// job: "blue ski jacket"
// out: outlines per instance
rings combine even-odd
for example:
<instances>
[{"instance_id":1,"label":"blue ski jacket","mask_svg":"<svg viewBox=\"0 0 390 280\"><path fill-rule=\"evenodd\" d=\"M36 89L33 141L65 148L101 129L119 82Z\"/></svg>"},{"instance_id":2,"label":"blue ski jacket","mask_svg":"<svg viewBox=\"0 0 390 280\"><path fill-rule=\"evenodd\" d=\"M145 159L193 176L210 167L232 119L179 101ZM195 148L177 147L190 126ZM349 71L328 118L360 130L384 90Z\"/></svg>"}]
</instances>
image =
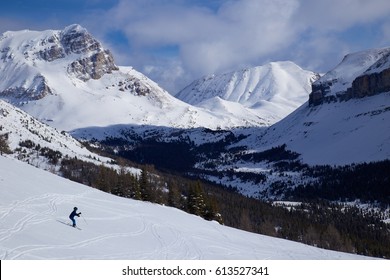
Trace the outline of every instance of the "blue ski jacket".
<instances>
[{"instance_id":1,"label":"blue ski jacket","mask_svg":"<svg viewBox=\"0 0 390 280\"><path fill-rule=\"evenodd\" d=\"M76 213L77 210L73 210L69 217L71 219L72 219L76 216L78 216L79 217L81 213Z\"/></svg>"}]
</instances>

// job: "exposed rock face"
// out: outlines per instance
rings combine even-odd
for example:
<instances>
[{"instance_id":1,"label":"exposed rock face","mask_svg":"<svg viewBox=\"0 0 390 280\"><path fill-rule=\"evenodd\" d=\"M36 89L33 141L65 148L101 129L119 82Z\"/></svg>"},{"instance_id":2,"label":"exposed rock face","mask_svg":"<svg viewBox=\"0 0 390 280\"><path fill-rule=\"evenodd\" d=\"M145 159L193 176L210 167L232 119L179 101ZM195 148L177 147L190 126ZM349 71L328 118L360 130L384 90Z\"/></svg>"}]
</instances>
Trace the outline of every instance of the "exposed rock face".
<instances>
[{"instance_id":1,"label":"exposed rock face","mask_svg":"<svg viewBox=\"0 0 390 280\"><path fill-rule=\"evenodd\" d=\"M42 45L48 45L48 47L43 50L39 51L39 56L43 59L50 62L55 60L58 59L65 57L65 52L62 45L61 45L59 36L55 35L54 35L41 42Z\"/></svg>"},{"instance_id":2,"label":"exposed rock face","mask_svg":"<svg viewBox=\"0 0 390 280\"><path fill-rule=\"evenodd\" d=\"M313 105L314 106L318 105L322 103L324 98L324 94L322 90L317 88L318 89L314 89L313 87L313 91L309 94L309 105Z\"/></svg>"},{"instance_id":3,"label":"exposed rock face","mask_svg":"<svg viewBox=\"0 0 390 280\"><path fill-rule=\"evenodd\" d=\"M114 70L118 70L118 67L115 66L113 58L111 54L108 50L104 50L87 57L79 59L71 63L68 67L68 73L77 75L76 77L84 81L91 79L97 79L101 78L105 74L110 73Z\"/></svg>"},{"instance_id":4,"label":"exposed rock face","mask_svg":"<svg viewBox=\"0 0 390 280\"><path fill-rule=\"evenodd\" d=\"M57 59L62 58L65 56L63 49L59 46L58 45L54 45L44 51L40 51L40 56L45 60L50 62Z\"/></svg>"},{"instance_id":5,"label":"exposed rock face","mask_svg":"<svg viewBox=\"0 0 390 280\"><path fill-rule=\"evenodd\" d=\"M16 39L18 44L12 43L13 32L5 33L0 40L11 41L10 45L0 49L0 58L3 63L0 68L5 70L9 73L8 78L8 86L4 86L0 91L0 96L14 103L20 104L21 103L40 99L50 94L54 94L47 81L45 75L35 69L37 63L51 63L55 61L64 64L68 74L84 81L92 79L99 79L104 75L120 69L115 65L113 57L110 51L104 49L101 44L80 25L74 24L61 31L48 30L40 34L27 31L21 31L22 35L20 38L28 38L26 39ZM26 79L19 83L14 83L12 76L19 77L30 71L28 67L35 76L33 79ZM35 39L33 35L37 36Z\"/></svg>"},{"instance_id":6,"label":"exposed rock face","mask_svg":"<svg viewBox=\"0 0 390 280\"><path fill-rule=\"evenodd\" d=\"M17 87L9 88L5 90L0 92L0 96L6 99L10 98L12 99L16 99L18 104L27 101L34 100L38 100L48 95L53 93L47 83L46 79L42 75L38 75L34 77L31 86L27 88L23 87Z\"/></svg>"},{"instance_id":7,"label":"exposed rock face","mask_svg":"<svg viewBox=\"0 0 390 280\"><path fill-rule=\"evenodd\" d=\"M384 70L379 73L375 73L367 74L357 77L352 83L352 87L348 88L346 91L338 93L337 95L326 95L329 91L329 85L324 83L318 86L318 85L312 87L312 91L309 95L309 106L315 106L327 102L344 101L353 98L361 98L366 96L370 96L390 91L390 68Z\"/></svg>"},{"instance_id":8,"label":"exposed rock face","mask_svg":"<svg viewBox=\"0 0 390 280\"><path fill-rule=\"evenodd\" d=\"M309 106L315 106L327 102L344 101L353 98L361 98L366 96L370 96L390 91L390 49L384 49L381 56L377 61L367 68L364 68L360 75L355 76L349 83L341 78L336 78L323 81L319 83L314 83L312 86L312 91L309 96ZM342 89L343 90L337 89L341 87ZM344 88L342 88L344 84Z\"/></svg>"},{"instance_id":9,"label":"exposed rock face","mask_svg":"<svg viewBox=\"0 0 390 280\"><path fill-rule=\"evenodd\" d=\"M358 77L353 81L352 88L349 90L352 97L362 97L369 96L384 92L390 91L390 68L388 68L379 73L368 74Z\"/></svg>"},{"instance_id":10,"label":"exposed rock face","mask_svg":"<svg viewBox=\"0 0 390 280\"><path fill-rule=\"evenodd\" d=\"M102 48L101 44L95 39L83 28L76 24L67 27L60 33L61 43L63 46L66 54L74 53L78 54L91 52L96 51L100 51Z\"/></svg>"},{"instance_id":11,"label":"exposed rock face","mask_svg":"<svg viewBox=\"0 0 390 280\"><path fill-rule=\"evenodd\" d=\"M78 78L84 81L91 79L99 79L105 74L119 69L114 62L113 57L109 50L104 50L99 41L98 41L89 34L85 29L78 25L72 25L59 32L42 41L41 44L48 46L43 50L39 51L39 56L43 59L49 62L59 59L71 54L79 54L80 58L70 63L67 70L69 74L73 74Z\"/></svg>"},{"instance_id":12,"label":"exposed rock face","mask_svg":"<svg viewBox=\"0 0 390 280\"><path fill-rule=\"evenodd\" d=\"M71 25L63 30L60 35L61 37L61 43L66 54L84 54L87 55L69 64L68 69L68 73L76 75L76 77L84 81L91 79L98 79L107 73L111 73L119 68L115 65L113 57L109 50L104 50L99 42L94 38L83 28L78 25Z\"/></svg>"}]
</instances>

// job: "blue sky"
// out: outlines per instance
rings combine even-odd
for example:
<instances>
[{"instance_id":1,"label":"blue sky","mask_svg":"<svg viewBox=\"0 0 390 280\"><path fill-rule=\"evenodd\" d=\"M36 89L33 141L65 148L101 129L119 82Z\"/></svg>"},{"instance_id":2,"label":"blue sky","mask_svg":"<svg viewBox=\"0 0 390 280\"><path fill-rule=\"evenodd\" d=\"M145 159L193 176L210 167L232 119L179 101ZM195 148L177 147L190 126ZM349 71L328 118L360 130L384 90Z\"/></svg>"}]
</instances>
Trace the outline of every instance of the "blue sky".
<instances>
[{"instance_id":1,"label":"blue sky","mask_svg":"<svg viewBox=\"0 0 390 280\"><path fill-rule=\"evenodd\" d=\"M194 80L204 75L215 73L222 73L247 67L257 66L271 61L290 60L307 69L324 73L338 64L345 54L366 49L390 46L390 1L386 0L216 0L44 0L0 0L0 33L9 30L32 29L32 30L61 29L70 24L79 23L114 53L116 64L132 66L157 82L173 94Z\"/></svg>"}]
</instances>

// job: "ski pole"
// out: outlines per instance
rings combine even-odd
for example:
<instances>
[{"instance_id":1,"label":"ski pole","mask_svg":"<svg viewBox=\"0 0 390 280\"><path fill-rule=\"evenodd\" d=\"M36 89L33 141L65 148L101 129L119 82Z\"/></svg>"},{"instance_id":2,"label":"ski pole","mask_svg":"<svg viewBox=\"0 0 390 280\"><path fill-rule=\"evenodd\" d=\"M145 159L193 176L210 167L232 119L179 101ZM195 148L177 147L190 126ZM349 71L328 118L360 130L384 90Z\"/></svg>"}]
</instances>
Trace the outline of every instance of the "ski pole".
<instances>
[{"instance_id":1,"label":"ski pole","mask_svg":"<svg viewBox=\"0 0 390 280\"><path fill-rule=\"evenodd\" d=\"M83 215L80 214L80 215L83 219L86 224L88 225L88 224Z\"/></svg>"}]
</instances>

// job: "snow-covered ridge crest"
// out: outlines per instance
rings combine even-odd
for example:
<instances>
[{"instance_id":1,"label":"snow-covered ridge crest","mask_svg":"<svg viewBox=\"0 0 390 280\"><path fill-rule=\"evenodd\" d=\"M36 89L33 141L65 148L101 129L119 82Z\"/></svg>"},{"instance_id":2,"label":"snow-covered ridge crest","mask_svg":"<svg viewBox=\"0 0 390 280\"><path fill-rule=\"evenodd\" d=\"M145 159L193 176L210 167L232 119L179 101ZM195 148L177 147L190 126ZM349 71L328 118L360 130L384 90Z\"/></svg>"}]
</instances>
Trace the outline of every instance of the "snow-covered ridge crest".
<instances>
[{"instance_id":1,"label":"snow-covered ridge crest","mask_svg":"<svg viewBox=\"0 0 390 280\"><path fill-rule=\"evenodd\" d=\"M375 78L369 82L367 81L367 77L371 75L382 75L384 71L390 69L390 47L385 48L371 49L346 55L342 61L335 68L328 72L326 74L313 84L309 100L309 105L316 105L320 104L324 101L334 101L338 99L344 100L356 97L361 97L374 94L380 92L385 92L390 90L390 77L383 77ZM363 83L355 82L360 79L366 80ZM383 80L389 80L383 83ZM373 87L379 87L377 90Z\"/></svg>"},{"instance_id":2,"label":"snow-covered ridge crest","mask_svg":"<svg viewBox=\"0 0 390 280\"><path fill-rule=\"evenodd\" d=\"M195 81L179 92L176 97L190 104L205 107L210 107L209 103L215 103L215 98L237 103L243 106L243 109L269 120L273 123L281 119L290 113L306 101L311 90L311 84L320 77L319 75L311 71L305 70L290 61L282 61L278 62L273 62L260 66L254 67L217 75L209 75Z\"/></svg>"},{"instance_id":3,"label":"snow-covered ridge crest","mask_svg":"<svg viewBox=\"0 0 390 280\"><path fill-rule=\"evenodd\" d=\"M213 110L216 108L201 108L193 106L179 100L171 95L154 82L131 67L119 67L115 65L112 55L84 28L78 25L72 25L62 30L30 31L5 32L0 38L0 74L3 78L0 82L0 98L24 110L33 116L61 130L70 131L76 129L91 127L107 127L120 124L187 128L206 127L211 129L250 126L263 126L268 124L264 119L248 111L228 110L221 112ZM234 114L238 111L239 115Z\"/></svg>"}]
</instances>

